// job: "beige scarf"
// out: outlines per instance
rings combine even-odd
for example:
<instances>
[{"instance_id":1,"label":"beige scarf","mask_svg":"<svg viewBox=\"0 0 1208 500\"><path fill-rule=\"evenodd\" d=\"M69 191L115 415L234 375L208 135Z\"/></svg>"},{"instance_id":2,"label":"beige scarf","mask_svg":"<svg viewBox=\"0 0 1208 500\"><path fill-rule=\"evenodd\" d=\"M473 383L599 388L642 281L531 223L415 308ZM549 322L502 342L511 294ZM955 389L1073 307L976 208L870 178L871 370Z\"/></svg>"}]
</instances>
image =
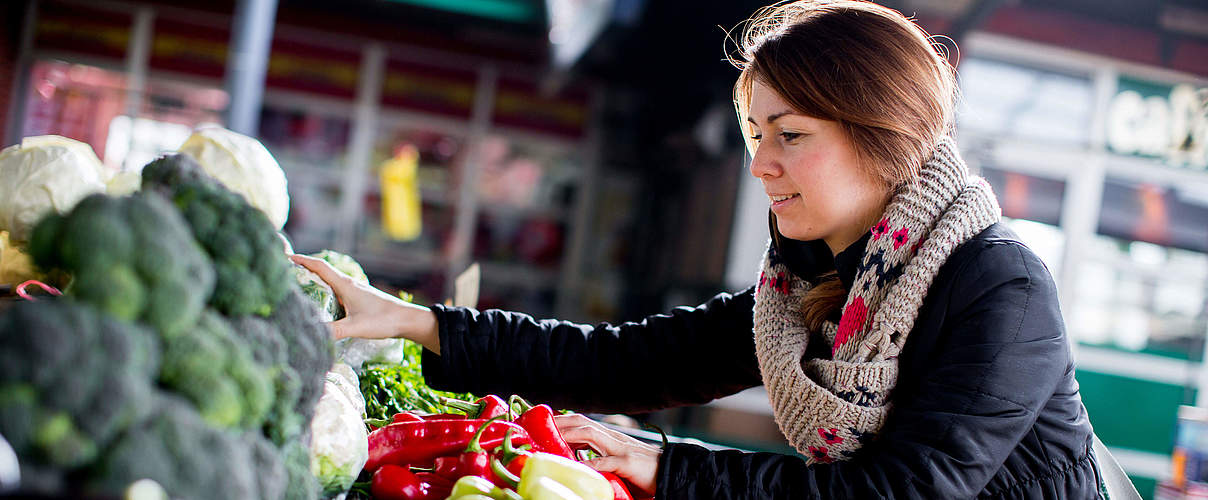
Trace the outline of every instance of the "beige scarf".
<instances>
[{"instance_id":1,"label":"beige scarf","mask_svg":"<svg viewBox=\"0 0 1208 500\"><path fill-rule=\"evenodd\" d=\"M805 325L801 308L804 295L813 285L792 274L771 246L764 260L755 299L754 330L757 355L777 424L790 443L813 464L849 459L882 428L889 408L889 397L898 377L898 358L936 273L955 248L1000 219L1000 209L990 188L983 179L970 176L952 141L946 138L938 144L931 159L922 166L920 179L895 195L872 232L846 300L839 323L828 322L813 340L826 342L831 349L832 359L806 359L804 355L812 334Z\"/></svg>"}]
</instances>

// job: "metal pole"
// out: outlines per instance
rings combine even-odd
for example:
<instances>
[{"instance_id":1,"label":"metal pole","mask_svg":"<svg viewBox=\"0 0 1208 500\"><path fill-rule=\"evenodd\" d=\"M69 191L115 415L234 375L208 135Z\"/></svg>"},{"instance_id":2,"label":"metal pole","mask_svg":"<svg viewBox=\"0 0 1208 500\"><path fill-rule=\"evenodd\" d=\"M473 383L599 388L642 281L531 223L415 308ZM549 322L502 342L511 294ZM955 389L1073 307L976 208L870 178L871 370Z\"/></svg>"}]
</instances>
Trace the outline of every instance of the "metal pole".
<instances>
[{"instance_id":1,"label":"metal pole","mask_svg":"<svg viewBox=\"0 0 1208 500\"><path fill-rule=\"evenodd\" d=\"M255 135L257 131L277 5L277 0L239 0L233 17L232 36L228 54L225 88L231 98L227 115L227 127L234 131L248 135Z\"/></svg>"},{"instance_id":2,"label":"metal pole","mask_svg":"<svg viewBox=\"0 0 1208 500\"><path fill-rule=\"evenodd\" d=\"M372 165L373 149L377 131L377 123L380 94L383 83L387 53L381 43L369 43L363 47L356 101L347 162L345 167L350 173L343 188L340 210L339 224L333 245L336 250L346 253L353 253L356 246L356 228L360 226L363 199Z\"/></svg>"},{"instance_id":3,"label":"metal pole","mask_svg":"<svg viewBox=\"0 0 1208 500\"><path fill-rule=\"evenodd\" d=\"M14 74L7 119L7 130L0 146L5 146L18 143L24 134L26 106L29 98L29 85L30 73L33 63L32 55L34 36L37 26L37 16L40 4L37 0L33 0L26 5L21 37L18 49L18 58L14 67Z\"/></svg>"},{"instance_id":4,"label":"metal pole","mask_svg":"<svg viewBox=\"0 0 1208 500\"><path fill-rule=\"evenodd\" d=\"M462 172L454 225L454 238L447 271L445 295L450 295L454 288L455 276L467 268L471 260L471 252L478 214L478 189L479 175L482 168L482 145L490 130L495 103L495 95L498 77L498 69L490 64L479 69L467 146L469 152L461 166Z\"/></svg>"}]
</instances>

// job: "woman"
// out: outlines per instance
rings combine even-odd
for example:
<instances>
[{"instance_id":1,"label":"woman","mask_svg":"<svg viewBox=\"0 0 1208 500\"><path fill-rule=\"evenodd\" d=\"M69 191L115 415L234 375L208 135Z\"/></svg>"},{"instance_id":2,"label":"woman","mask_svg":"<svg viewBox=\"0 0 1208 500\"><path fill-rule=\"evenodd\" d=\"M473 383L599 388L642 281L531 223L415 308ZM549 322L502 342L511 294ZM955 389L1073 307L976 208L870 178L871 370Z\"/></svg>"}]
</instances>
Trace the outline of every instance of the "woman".
<instances>
[{"instance_id":1,"label":"woman","mask_svg":"<svg viewBox=\"0 0 1208 500\"><path fill-rule=\"evenodd\" d=\"M765 453L715 452L684 443L654 448L575 416L560 417L559 425L568 441L592 446L603 454L590 465L619 474L659 498L969 498L1099 498L1090 424L1080 398L1053 281L1043 263L1000 222L999 208L985 181L970 177L950 138L955 90L953 71L920 28L890 9L858 1L780 3L761 12L742 38L745 55L734 97L753 158L749 172L761 180L770 199L771 241L757 285L737 295L720 294L703 305L620 325L586 326L506 312L409 305L338 275L319 261L296 258L332 284L349 316L333 324L336 337L406 337L425 345L424 374L433 387L482 393L515 393L591 411L638 411L705 402L756 385L765 384L780 430L805 458Z\"/></svg>"}]
</instances>

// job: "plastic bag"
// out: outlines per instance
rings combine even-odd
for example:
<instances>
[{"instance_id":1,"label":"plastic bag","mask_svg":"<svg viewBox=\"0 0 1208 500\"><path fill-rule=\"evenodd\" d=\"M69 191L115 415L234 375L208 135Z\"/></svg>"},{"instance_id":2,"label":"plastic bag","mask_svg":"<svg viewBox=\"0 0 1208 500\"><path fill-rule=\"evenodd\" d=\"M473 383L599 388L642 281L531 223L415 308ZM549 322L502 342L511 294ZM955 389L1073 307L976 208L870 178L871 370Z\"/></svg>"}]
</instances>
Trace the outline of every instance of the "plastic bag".
<instances>
[{"instance_id":1,"label":"plastic bag","mask_svg":"<svg viewBox=\"0 0 1208 500\"><path fill-rule=\"evenodd\" d=\"M360 393L355 375L349 367L337 364L327 374L323 393L316 406L314 418L311 423L311 468L327 495L334 495L349 489L368 460L368 434L363 420L364 410L364 400L359 397ZM356 399L349 398L355 393Z\"/></svg>"},{"instance_id":2,"label":"plastic bag","mask_svg":"<svg viewBox=\"0 0 1208 500\"><path fill-rule=\"evenodd\" d=\"M400 364L404 358L404 339L373 339L345 338L336 341L336 359L351 366L356 372L361 373L364 363L377 363Z\"/></svg>"}]
</instances>

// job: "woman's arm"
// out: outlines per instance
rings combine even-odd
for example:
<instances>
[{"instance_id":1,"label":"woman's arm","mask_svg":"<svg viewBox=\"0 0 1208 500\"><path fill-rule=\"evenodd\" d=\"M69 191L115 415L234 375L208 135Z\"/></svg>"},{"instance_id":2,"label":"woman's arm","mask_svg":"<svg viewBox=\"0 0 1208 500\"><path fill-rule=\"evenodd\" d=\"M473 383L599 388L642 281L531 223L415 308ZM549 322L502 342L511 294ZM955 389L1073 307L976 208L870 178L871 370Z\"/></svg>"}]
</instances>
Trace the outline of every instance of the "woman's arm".
<instances>
[{"instance_id":1,"label":"woman's arm","mask_svg":"<svg viewBox=\"0 0 1208 500\"><path fill-rule=\"evenodd\" d=\"M653 315L638 323L585 325L555 320L537 320L525 314L495 310L479 311L465 308L434 306L442 354L425 352L423 360L424 377L435 388L478 393L519 394L530 399L581 410L612 412L650 410L680 405L700 404L762 383L754 353L752 328L753 288L735 295L723 293L696 307L678 307L668 314Z\"/></svg>"},{"instance_id":2,"label":"woman's arm","mask_svg":"<svg viewBox=\"0 0 1208 500\"><path fill-rule=\"evenodd\" d=\"M659 498L970 498L978 495L1035 423L1038 415L1072 365L1053 281L1037 257L1018 244L991 243L958 271L960 278L952 293L948 322L952 325L935 346L913 397L895 401L881 434L851 461L807 467L800 457L766 453L712 452L692 445L670 445L661 455L657 484ZM1060 457L1038 457L1038 460L1060 460Z\"/></svg>"}]
</instances>

